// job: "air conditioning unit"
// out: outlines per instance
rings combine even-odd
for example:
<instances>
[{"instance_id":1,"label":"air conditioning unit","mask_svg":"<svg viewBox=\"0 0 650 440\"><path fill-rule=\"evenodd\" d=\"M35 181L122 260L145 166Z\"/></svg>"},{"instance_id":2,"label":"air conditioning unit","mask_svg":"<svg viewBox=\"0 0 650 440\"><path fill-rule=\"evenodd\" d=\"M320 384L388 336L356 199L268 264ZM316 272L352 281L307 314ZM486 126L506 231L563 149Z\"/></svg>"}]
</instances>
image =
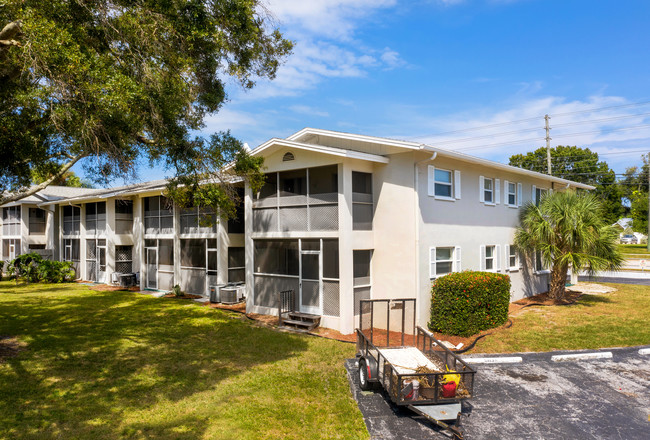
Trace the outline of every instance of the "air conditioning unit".
<instances>
[{"instance_id":1,"label":"air conditioning unit","mask_svg":"<svg viewBox=\"0 0 650 440\"><path fill-rule=\"evenodd\" d=\"M220 290L220 299L222 303L227 304L235 304L239 302L238 296L239 288L235 286L229 286L227 287L222 287Z\"/></svg>"}]
</instances>

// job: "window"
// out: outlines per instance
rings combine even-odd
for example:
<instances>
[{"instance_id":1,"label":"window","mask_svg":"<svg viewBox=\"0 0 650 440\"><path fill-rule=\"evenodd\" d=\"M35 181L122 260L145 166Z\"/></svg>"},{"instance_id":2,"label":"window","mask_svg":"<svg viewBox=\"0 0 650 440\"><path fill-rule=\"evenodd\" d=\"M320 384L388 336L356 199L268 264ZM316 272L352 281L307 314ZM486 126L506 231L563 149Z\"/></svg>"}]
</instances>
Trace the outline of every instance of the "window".
<instances>
[{"instance_id":1,"label":"window","mask_svg":"<svg viewBox=\"0 0 650 440\"><path fill-rule=\"evenodd\" d=\"M517 207L521 206L521 192L522 187L521 183L518 183L505 181L504 189L506 193L505 196L505 202L507 206L512 207Z\"/></svg>"},{"instance_id":2,"label":"window","mask_svg":"<svg viewBox=\"0 0 650 440\"><path fill-rule=\"evenodd\" d=\"M500 253L500 245L489 245L480 247L481 265L481 270L484 271L495 272L501 270Z\"/></svg>"},{"instance_id":3,"label":"window","mask_svg":"<svg viewBox=\"0 0 650 440\"><path fill-rule=\"evenodd\" d=\"M284 275L299 276L299 260L298 241L280 240L256 240L254 244L254 265L256 273Z\"/></svg>"},{"instance_id":4,"label":"window","mask_svg":"<svg viewBox=\"0 0 650 440\"><path fill-rule=\"evenodd\" d=\"M479 181L479 191L480 202L490 205L499 204L500 202L500 179L496 179L480 176Z\"/></svg>"},{"instance_id":5,"label":"window","mask_svg":"<svg viewBox=\"0 0 650 440\"><path fill-rule=\"evenodd\" d=\"M445 197L452 198L452 175L451 171L439 169L435 169L434 174L434 192L435 196Z\"/></svg>"},{"instance_id":6,"label":"window","mask_svg":"<svg viewBox=\"0 0 650 440\"><path fill-rule=\"evenodd\" d=\"M117 199L119 200L115 200L115 222L116 234L131 234L133 229L133 201L129 200L121 200Z\"/></svg>"},{"instance_id":7,"label":"window","mask_svg":"<svg viewBox=\"0 0 650 440\"><path fill-rule=\"evenodd\" d=\"M371 285L371 268L372 250L353 250L353 283L354 287L367 286Z\"/></svg>"},{"instance_id":8,"label":"window","mask_svg":"<svg viewBox=\"0 0 650 440\"><path fill-rule=\"evenodd\" d=\"M80 239L63 239L64 249L64 255L63 260L70 262L80 262Z\"/></svg>"},{"instance_id":9,"label":"window","mask_svg":"<svg viewBox=\"0 0 650 440\"><path fill-rule=\"evenodd\" d=\"M29 235L45 235L46 219L46 214L45 210L38 208L29 208Z\"/></svg>"},{"instance_id":10,"label":"window","mask_svg":"<svg viewBox=\"0 0 650 440\"><path fill-rule=\"evenodd\" d=\"M532 197L533 201L536 206L540 206L539 205L543 197L545 197L548 193L548 189L542 188L538 188L534 185L533 184L532 191Z\"/></svg>"},{"instance_id":11,"label":"window","mask_svg":"<svg viewBox=\"0 0 650 440\"><path fill-rule=\"evenodd\" d=\"M79 235L80 231L80 208L73 206L63 206L63 235Z\"/></svg>"},{"instance_id":12,"label":"window","mask_svg":"<svg viewBox=\"0 0 650 440\"><path fill-rule=\"evenodd\" d=\"M237 199L235 209L235 215L233 218L229 218L227 222L228 233L244 233L245 223L244 193L244 188L240 187L235 188Z\"/></svg>"},{"instance_id":13,"label":"window","mask_svg":"<svg viewBox=\"0 0 650 440\"><path fill-rule=\"evenodd\" d=\"M45 244L29 244L28 249L31 250L44 250L46 249Z\"/></svg>"},{"instance_id":14,"label":"window","mask_svg":"<svg viewBox=\"0 0 650 440\"><path fill-rule=\"evenodd\" d=\"M3 208L3 226L2 231L3 235L7 236L11 235L13 236L17 236L21 234L20 230L21 228L21 206L15 206L13 207L9 207Z\"/></svg>"},{"instance_id":15,"label":"window","mask_svg":"<svg viewBox=\"0 0 650 440\"><path fill-rule=\"evenodd\" d=\"M487 203L493 203L493 179L484 178L483 192L484 196L484 202Z\"/></svg>"},{"instance_id":16,"label":"window","mask_svg":"<svg viewBox=\"0 0 650 440\"><path fill-rule=\"evenodd\" d=\"M540 251L536 251L534 255L535 268L535 272L538 273L547 273L548 269L545 264Z\"/></svg>"},{"instance_id":17,"label":"window","mask_svg":"<svg viewBox=\"0 0 650 440\"><path fill-rule=\"evenodd\" d=\"M461 199L460 190L461 181L460 176L460 171L457 170L453 171L437 168L429 164L428 169L428 195L433 196L437 199L448 200Z\"/></svg>"},{"instance_id":18,"label":"window","mask_svg":"<svg viewBox=\"0 0 650 440\"><path fill-rule=\"evenodd\" d=\"M167 198L160 196L155 196L153 197L146 197L144 200L144 210L145 234L173 234L173 209L170 202Z\"/></svg>"},{"instance_id":19,"label":"window","mask_svg":"<svg viewBox=\"0 0 650 440\"><path fill-rule=\"evenodd\" d=\"M132 273L132 246L115 246L116 264L116 272L121 273Z\"/></svg>"},{"instance_id":20,"label":"window","mask_svg":"<svg viewBox=\"0 0 650 440\"><path fill-rule=\"evenodd\" d=\"M208 207L187 207L180 210L180 234L193 234L216 233L218 222L213 209Z\"/></svg>"},{"instance_id":21,"label":"window","mask_svg":"<svg viewBox=\"0 0 650 440\"><path fill-rule=\"evenodd\" d=\"M459 272L461 269L461 256L460 247L432 247L430 250L430 278L435 278L446 275L453 272Z\"/></svg>"},{"instance_id":22,"label":"window","mask_svg":"<svg viewBox=\"0 0 650 440\"><path fill-rule=\"evenodd\" d=\"M105 231L106 221L106 202L99 202L95 203L86 203L85 217L86 233L88 235L94 235L97 233L102 233Z\"/></svg>"},{"instance_id":23,"label":"window","mask_svg":"<svg viewBox=\"0 0 650 440\"><path fill-rule=\"evenodd\" d=\"M516 246L512 245L505 245L505 250L506 266L507 270L512 271L517 271L519 268L519 258Z\"/></svg>"},{"instance_id":24,"label":"window","mask_svg":"<svg viewBox=\"0 0 650 440\"><path fill-rule=\"evenodd\" d=\"M206 268L206 239L184 239L180 240L181 248L181 267Z\"/></svg>"},{"instance_id":25,"label":"window","mask_svg":"<svg viewBox=\"0 0 650 440\"><path fill-rule=\"evenodd\" d=\"M228 247L228 282L245 282L245 247Z\"/></svg>"},{"instance_id":26,"label":"window","mask_svg":"<svg viewBox=\"0 0 650 440\"><path fill-rule=\"evenodd\" d=\"M368 173L358 172L353 171L352 173L353 221L353 230L372 230L373 212L372 179L372 174Z\"/></svg>"},{"instance_id":27,"label":"window","mask_svg":"<svg viewBox=\"0 0 650 440\"><path fill-rule=\"evenodd\" d=\"M324 239L322 242L323 266L323 279L339 280L339 248L337 239Z\"/></svg>"}]
</instances>

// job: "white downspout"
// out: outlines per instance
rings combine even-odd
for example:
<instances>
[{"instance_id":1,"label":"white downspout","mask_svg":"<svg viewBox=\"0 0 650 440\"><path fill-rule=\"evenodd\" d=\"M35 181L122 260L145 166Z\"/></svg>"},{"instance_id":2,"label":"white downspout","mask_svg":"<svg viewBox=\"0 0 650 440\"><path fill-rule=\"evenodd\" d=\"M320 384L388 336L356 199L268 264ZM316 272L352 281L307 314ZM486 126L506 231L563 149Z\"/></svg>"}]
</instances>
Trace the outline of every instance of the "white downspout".
<instances>
[{"instance_id":1,"label":"white downspout","mask_svg":"<svg viewBox=\"0 0 650 440\"><path fill-rule=\"evenodd\" d=\"M419 188L418 165L435 160L437 156L437 152L434 152L432 156L428 158L415 163L414 166L414 209L415 231L415 271L414 271L416 291L416 299L419 297L420 289L420 268L419 247L420 243L419 226L419 215L420 211L419 198ZM420 315L421 302L416 300L416 311L415 309L416 319L416 325Z\"/></svg>"}]
</instances>

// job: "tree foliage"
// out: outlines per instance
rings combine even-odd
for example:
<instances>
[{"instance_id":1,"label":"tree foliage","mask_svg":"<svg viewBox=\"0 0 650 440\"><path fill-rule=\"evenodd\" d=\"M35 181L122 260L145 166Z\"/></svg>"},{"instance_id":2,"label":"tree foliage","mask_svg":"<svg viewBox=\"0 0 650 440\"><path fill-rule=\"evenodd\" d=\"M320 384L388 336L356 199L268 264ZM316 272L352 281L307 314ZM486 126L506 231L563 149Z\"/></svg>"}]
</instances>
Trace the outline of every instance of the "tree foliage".
<instances>
[{"instance_id":1,"label":"tree foliage","mask_svg":"<svg viewBox=\"0 0 650 440\"><path fill-rule=\"evenodd\" d=\"M632 227L634 231L648 234L648 203L649 197L648 192L649 188L648 177L649 169L648 158L644 155L642 158L642 165L627 168L620 182L624 197L630 202L630 216L633 220Z\"/></svg>"},{"instance_id":2,"label":"tree foliage","mask_svg":"<svg viewBox=\"0 0 650 440\"><path fill-rule=\"evenodd\" d=\"M0 10L0 88L0 156L0 191L9 190L23 197L34 173L49 177L40 185L45 186L66 173L79 161L98 184L116 177L134 177L139 162L162 164L187 185L210 177L221 183L232 181L214 168L233 158L237 165L229 168L229 173L259 180L260 161L253 160L227 132L207 140L196 136L206 115L218 111L226 99L225 83L230 77L246 88L252 88L257 78L273 78L279 65L290 52L293 45L279 33L259 0L225 0L216 2L201 0L138 1L114 0L7 0ZM215 156L226 151L226 157Z\"/></svg>"},{"instance_id":3,"label":"tree foliage","mask_svg":"<svg viewBox=\"0 0 650 440\"><path fill-rule=\"evenodd\" d=\"M570 266L575 270L586 270L592 273L601 270L617 270L624 260L618 249L618 231L604 219L602 205L595 194L585 192L568 191L553 193L542 198L538 206L529 202L520 213L520 226L515 233L515 243L520 249L529 253L539 253L545 265L551 268L551 283L549 293L550 297L560 299L564 297L567 272Z\"/></svg>"},{"instance_id":4,"label":"tree foliage","mask_svg":"<svg viewBox=\"0 0 650 440\"><path fill-rule=\"evenodd\" d=\"M595 194L600 198L603 205L603 214L608 222L612 224L625 214L625 208L622 203L623 194L620 187L616 183L616 173L610 169L607 163L599 160L598 154L587 148L582 148L575 146L558 146L551 149L552 175L558 177L595 186ZM532 152L510 156L509 165L543 173L547 172L547 149L543 147Z\"/></svg>"}]
</instances>

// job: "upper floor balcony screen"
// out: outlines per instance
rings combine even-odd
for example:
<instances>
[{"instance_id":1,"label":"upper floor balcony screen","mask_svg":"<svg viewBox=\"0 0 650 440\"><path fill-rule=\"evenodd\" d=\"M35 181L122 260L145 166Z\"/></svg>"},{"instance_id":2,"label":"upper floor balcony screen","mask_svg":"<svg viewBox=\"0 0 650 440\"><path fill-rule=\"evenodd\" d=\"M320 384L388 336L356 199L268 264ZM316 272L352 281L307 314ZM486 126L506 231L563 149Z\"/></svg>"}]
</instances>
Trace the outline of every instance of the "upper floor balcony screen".
<instances>
[{"instance_id":1,"label":"upper floor balcony screen","mask_svg":"<svg viewBox=\"0 0 650 440\"><path fill-rule=\"evenodd\" d=\"M266 175L266 182L264 186L256 196L253 205L253 231L258 232L287 232L324 231L338 230L338 165L327 166L271 173Z\"/></svg>"}]
</instances>

